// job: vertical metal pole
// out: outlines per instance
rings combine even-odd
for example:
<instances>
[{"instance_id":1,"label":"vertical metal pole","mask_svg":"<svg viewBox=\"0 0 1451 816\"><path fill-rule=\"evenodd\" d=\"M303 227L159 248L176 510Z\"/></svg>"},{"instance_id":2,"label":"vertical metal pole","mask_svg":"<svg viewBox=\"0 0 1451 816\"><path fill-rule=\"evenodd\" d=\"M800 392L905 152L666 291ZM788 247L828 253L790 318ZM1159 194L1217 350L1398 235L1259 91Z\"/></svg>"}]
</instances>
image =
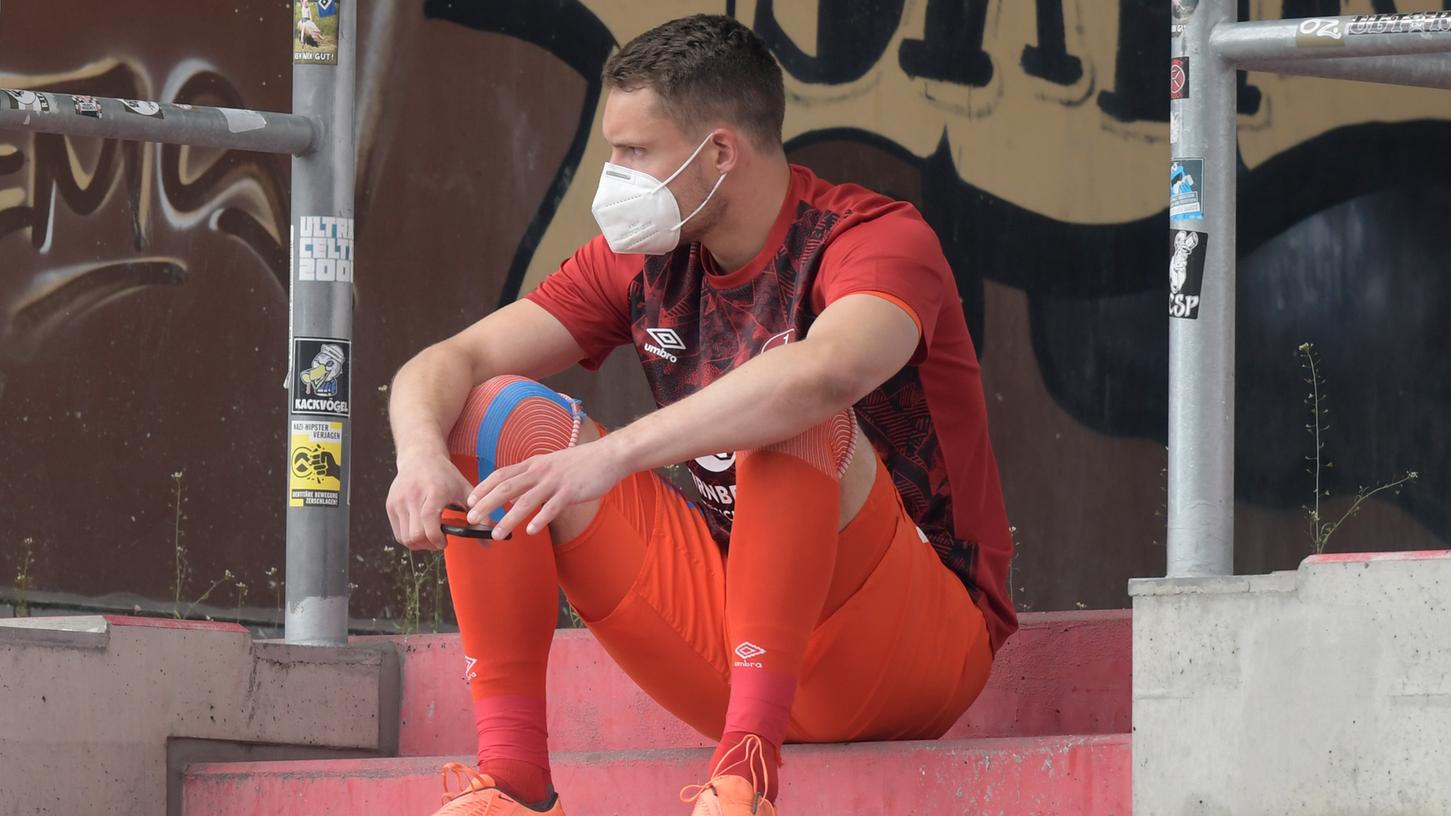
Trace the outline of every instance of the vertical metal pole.
<instances>
[{"instance_id":1,"label":"vertical metal pole","mask_svg":"<svg viewBox=\"0 0 1451 816\"><path fill-rule=\"evenodd\" d=\"M1167 573L1168 577L1233 574L1235 296L1235 241L1237 145L1236 70L1217 56L1208 41L1215 26L1236 21L1236 0L1173 0L1175 23L1184 27L1171 37L1171 123L1170 336Z\"/></svg>"},{"instance_id":2,"label":"vertical metal pole","mask_svg":"<svg viewBox=\"0 0 1451 816\"><path fill-rule=\"evenodd\" d=\"M292 160L291 273L288 459L286 594L285 640L298 643L343 644L347 641L349 577L350 411L352 358L355 143L354 124L357 4L346 0L293 0L293 112L318 119L323 133L316 151Z\"/></svg>"}]
</instances>

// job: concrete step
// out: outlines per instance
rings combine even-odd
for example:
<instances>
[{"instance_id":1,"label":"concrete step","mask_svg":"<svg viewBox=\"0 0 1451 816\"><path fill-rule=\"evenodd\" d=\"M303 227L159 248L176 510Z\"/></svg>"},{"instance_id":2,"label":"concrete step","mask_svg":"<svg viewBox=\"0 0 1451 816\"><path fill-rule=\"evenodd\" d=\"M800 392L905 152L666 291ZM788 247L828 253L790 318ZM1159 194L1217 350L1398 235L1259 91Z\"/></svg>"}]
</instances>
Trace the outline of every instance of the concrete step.
<instances>
[{"instance_id":1,"label":"concrete step","mask_svg":"<svg viewBox=\"0 0 1451 816\"><path fill-rule=\"evenodd\" d=\"M1114 734L1130 732L1132 615L1129 610L1022 613L1019 630L1000 651L986 690L946 737L957 740L993 737L1027 737L1060 734ZM558 632L552 649L549 680L550 745L553 752L572 752L704 747L710 743L649 699L614 663L586 630L566 630ZM476 740L468 691L462 679L464 662L457 634L355 639L395 641L403 668L399 753L403 756L430 756L474 753Z\"/></svg>"},{"instance_id":2,"label":"concrete step","mask_svg":"<svg viewBox=\"0 0 1451 816\"><path fill-rule=\"evenodd\" d=\"M843 746L787 746L780 803L784 813L908 816L1026 816L1030 814L1074 814L1078 816L1123 816L1131 810L1131 752L1128 734L921 742L867 743ZM190 816L248 816L267 814L428 816L439 806L441 764L449 759L471 765L472 755L452 757L201 764L190 766L184 784L184 813ZM554 777L569 816L685 816L691 809L676 799L682 785L701 782L710 751L701 749L666 749L649 751L563 754L555 756Z\"/></svg>"}]
</instances>

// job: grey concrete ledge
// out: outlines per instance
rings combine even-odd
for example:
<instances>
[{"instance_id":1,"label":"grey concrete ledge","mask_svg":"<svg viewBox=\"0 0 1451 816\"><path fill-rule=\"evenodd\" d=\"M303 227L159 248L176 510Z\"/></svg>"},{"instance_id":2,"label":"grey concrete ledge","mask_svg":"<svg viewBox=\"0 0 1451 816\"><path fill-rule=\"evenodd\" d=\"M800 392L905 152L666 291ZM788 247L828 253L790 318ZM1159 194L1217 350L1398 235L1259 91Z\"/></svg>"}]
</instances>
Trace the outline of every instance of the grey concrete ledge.
<instances>
[{"instance_id":1,"label":"grey concrete ledge","mask_svg":"<svg viewBox=\"0 0 1451 816\"><path fill-rule=\"evenodd\" d=\"M29 645L76 648L105 649L109 643L110 625L103 616L0 618L0 645Z\"/></svg>"},{"instance_id":2,"label":"grey concrete ledge","mask_svg":"<svg viewBox=\"0 0 1451 816\"><path fill-rule=\"evenodd\" d=\"M1235 594L1257 592L1294 592L1298 587L1298 573L1294 571L1279 571L1264 575L1249 575L1129 579L1128 588L1130 597L1174 595Z\"/></svg>"}]
</instances>

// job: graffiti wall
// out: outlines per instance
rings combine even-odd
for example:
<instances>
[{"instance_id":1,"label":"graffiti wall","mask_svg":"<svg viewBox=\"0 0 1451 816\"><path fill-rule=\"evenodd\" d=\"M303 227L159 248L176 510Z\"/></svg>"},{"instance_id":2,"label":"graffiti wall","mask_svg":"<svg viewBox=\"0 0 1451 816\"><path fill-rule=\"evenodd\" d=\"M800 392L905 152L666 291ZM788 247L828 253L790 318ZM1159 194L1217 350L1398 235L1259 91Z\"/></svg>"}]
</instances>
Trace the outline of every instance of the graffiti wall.
<instances>
[{"instance_id":1,"label":"graffiti wall","mask_svg":"<svg viewBox=\"0 0 1451 816\"><path fill-rule=\"evenodd\" d=\"M995 444L1020 547L1011 583L1023 609L1125 606L1128 577L1163 574L1167 401L1166 261L1169 19L1168 0L512 0L361 4L353 490L354 616L397 613L384 499L393 469L385 412L390 375L413 353L529 290L595 230L588 207L606 147L599 135L600 68L617 45L668 17L699 11L734 14L763 36L786 70L788 154L828 179L858 182L917 204L941 236L983 364ZM22 573L31 589L110 601L194 599L229 572L208 603L271 606L268 570L283 563L286 437L288 159L280 156L0 133L0 588ZM1250 73L1240 83L1236 568L1243 573L1292 568L1311 546L1301 506L1314 500L1301 342L1318 347L1328 401L1324 513L1339 517L1358 491L1416 469L1419 482L1368 500L1329 544L1337 551L1442 547L1451 534L1451 448L1441 416L1451 405L1450 256L1437 223L1451 208L1451 107L1443 93ZM0 86L273 110L290 107L290 6L273 0L187 8L188 37L142 21L175 17L174 3L135 0L118 22L112 3L71 3L63 30L42 3L0 6ZM558 380L606 422L622 423L652 406L628 350L595 377L572 371ZM1443 0L1252 0L1240 12L1251 18L1441 10Z\"/></svg>"}]
</instances>

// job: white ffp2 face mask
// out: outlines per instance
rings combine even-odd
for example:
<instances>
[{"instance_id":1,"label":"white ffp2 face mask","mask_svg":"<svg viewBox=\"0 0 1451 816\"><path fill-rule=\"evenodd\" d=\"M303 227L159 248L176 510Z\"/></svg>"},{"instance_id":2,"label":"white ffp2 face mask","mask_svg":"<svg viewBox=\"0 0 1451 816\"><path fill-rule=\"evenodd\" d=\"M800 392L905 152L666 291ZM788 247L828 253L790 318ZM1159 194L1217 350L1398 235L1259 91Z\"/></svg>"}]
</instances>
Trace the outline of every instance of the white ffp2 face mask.
<instances>
[{"instance_id":1,"label":"white ffp2 face mask","mask_svg":"<svg viewBox=\"0 0 1451 816\"><path fill-rule=\"evenodd\" d=\"M706 198L689 216L681 220L678 202L666 186L686 169L710 140L708 135L685 162L663 182L646 173L606 162L592 207L592 212L609 246L614 253L659 255L669 253L679 245L681 227L704 208L726 177L723 173Z\"/></svg>"}]
</instances>

